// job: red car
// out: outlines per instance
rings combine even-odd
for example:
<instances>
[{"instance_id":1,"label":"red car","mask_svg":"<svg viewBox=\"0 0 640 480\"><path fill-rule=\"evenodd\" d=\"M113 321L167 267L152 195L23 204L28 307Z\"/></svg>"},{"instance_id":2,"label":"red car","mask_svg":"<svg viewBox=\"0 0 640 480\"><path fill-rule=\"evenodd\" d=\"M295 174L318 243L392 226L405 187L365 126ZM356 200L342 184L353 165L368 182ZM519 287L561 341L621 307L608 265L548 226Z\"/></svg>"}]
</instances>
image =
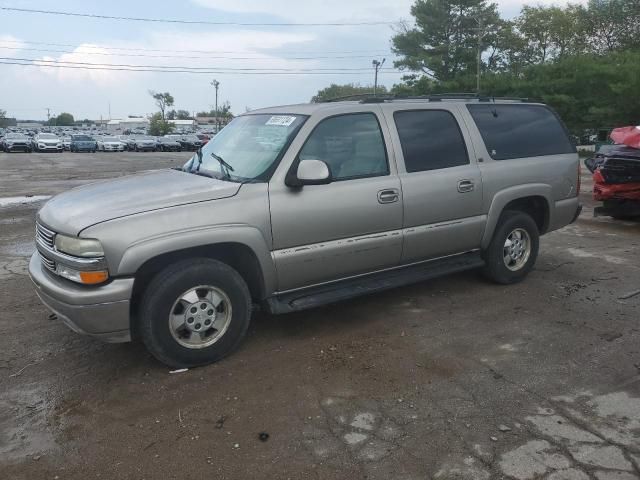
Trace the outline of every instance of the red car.
<instances>
[{"instance_id":1,"label":"red car","mask_svg":"<svg viewBox=\"0 0 640 480\"><path fill-rule=\"evenodd\" d=\"M198 134L196 135L202 143L202 146L206 145L210 139L211 138L207 135L203 134Z\"/></svg>"}]
</instances>

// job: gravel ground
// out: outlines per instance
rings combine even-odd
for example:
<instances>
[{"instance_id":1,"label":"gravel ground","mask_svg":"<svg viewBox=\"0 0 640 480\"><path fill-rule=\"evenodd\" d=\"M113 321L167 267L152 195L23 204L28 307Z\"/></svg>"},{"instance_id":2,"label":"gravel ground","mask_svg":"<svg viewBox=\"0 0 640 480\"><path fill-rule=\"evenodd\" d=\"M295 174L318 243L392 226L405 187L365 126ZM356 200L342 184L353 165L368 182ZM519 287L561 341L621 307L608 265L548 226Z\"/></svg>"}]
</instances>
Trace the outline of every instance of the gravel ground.
<instances>
[{"instance_id":1,"label":"gravel ground","mask_svg":"<svg viewBox=\"0 0 640 480\"><path fill-rule=\"evenodd\" d=\"M39 303L26 272L28 257L33 250L34 216L44 197L10 198L28 195L48 196L84 183L142 170L181 165L189 153L0 154L0 479L162 478L167 479L427 479L640 479L640 295L628 296L640 288L640 223L593 218L589 176L583 175L585 211L576 223L542 238L538 265L525 282L507 287L489 284L474 272L455 275L311 311L280 316L256 315L244 346L229 358L212 366L172 374L137 344L106 345L70 332Z\"/></svg>"}]
</instances>

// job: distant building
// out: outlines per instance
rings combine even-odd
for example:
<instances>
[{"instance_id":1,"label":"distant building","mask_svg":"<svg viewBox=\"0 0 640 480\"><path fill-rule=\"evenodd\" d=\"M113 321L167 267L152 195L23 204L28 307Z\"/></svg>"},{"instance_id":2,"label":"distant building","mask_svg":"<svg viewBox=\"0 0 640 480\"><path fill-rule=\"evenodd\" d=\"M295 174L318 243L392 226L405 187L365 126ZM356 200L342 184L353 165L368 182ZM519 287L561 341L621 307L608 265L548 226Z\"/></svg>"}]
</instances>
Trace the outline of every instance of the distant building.
<instances>
[{"instance_id":1,"label":"distant building","mask_svg":"<svg viewBox=\"0 0 640 480\"><path fill-rule=\"evenodd\" d=\"M11 117L4 117L0 118L0 127L8 127L17 126L18 124L16 119Z\"/></svg>"},{"instance_id":2,"label":"distant building","mask_svg":"<svg viewBox=\"0 0 640 480\"><path fill-rule=\"evenodd\" d=\"M123 119L117 119L109 120L106 125L107 130L111 133L121 133L130 130L143 129L145 130L149 128L150 122L147 118L143 117L130 117Z\"/></svg>"},{"instance_id":3,"label":"distant building","mask_svg":"<svg viewBox=\"0 0 640 480\"><path fill-rule=\"evenodd\" d=\"M30 129L38 129L43 127L43 123L42 122L30 121L17 121L15 126L19 128Z\"/></svg>"}]
</instances>

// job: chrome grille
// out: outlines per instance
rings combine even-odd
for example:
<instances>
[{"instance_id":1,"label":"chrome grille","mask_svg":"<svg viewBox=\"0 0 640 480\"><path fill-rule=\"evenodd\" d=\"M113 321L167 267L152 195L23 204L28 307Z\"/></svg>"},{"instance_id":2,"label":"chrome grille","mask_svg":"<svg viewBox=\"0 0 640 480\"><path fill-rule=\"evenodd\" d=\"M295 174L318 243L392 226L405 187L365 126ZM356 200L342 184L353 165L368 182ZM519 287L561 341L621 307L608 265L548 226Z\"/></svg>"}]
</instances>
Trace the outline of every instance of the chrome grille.
<instances>
[{"instance_id":1,"label":"chrome grille","mask_svg":"<svg viewBox=\"0 0 640 480\"><path fill-rule=\"evenodd\" d=\"M40 253L40 258L42 262L43 265L48 269L53 272L56 272L56 264L54 261L47 258L41 254Z\"/></svg>"},{"instance_id":2,"label":"chrome grille","mask_svg":"<svg viewBox=\"0 0 640 480\"><path fill-rule=\"evenodd\" d=\"M55 237L56 233L44 227L40 224L36 222L36 238L44 245L52 249L54 248Z\"/></svg>"}]
</instances>

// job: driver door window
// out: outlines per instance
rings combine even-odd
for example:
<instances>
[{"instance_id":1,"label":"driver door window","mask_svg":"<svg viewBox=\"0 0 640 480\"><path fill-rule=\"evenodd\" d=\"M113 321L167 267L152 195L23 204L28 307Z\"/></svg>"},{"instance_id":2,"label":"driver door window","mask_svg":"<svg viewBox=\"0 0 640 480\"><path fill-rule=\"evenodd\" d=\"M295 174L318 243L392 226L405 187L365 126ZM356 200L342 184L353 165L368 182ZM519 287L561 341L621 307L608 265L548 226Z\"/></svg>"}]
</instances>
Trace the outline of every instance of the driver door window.
<instances>
[{"instance_id":1,"label":"driver door window","mask_svg":"<svg viewBox=\"0 0 640 480\"><path fill-rule=\"evenodd\" d=\"M326 119L319 123L309 137L299 154L299 160L313 159L322 160L328 164L334 181L388 175L389 170L385 147L379 123L375 115L371 113L360 113L336 116Z\"/></svg>"}]
</instances>

